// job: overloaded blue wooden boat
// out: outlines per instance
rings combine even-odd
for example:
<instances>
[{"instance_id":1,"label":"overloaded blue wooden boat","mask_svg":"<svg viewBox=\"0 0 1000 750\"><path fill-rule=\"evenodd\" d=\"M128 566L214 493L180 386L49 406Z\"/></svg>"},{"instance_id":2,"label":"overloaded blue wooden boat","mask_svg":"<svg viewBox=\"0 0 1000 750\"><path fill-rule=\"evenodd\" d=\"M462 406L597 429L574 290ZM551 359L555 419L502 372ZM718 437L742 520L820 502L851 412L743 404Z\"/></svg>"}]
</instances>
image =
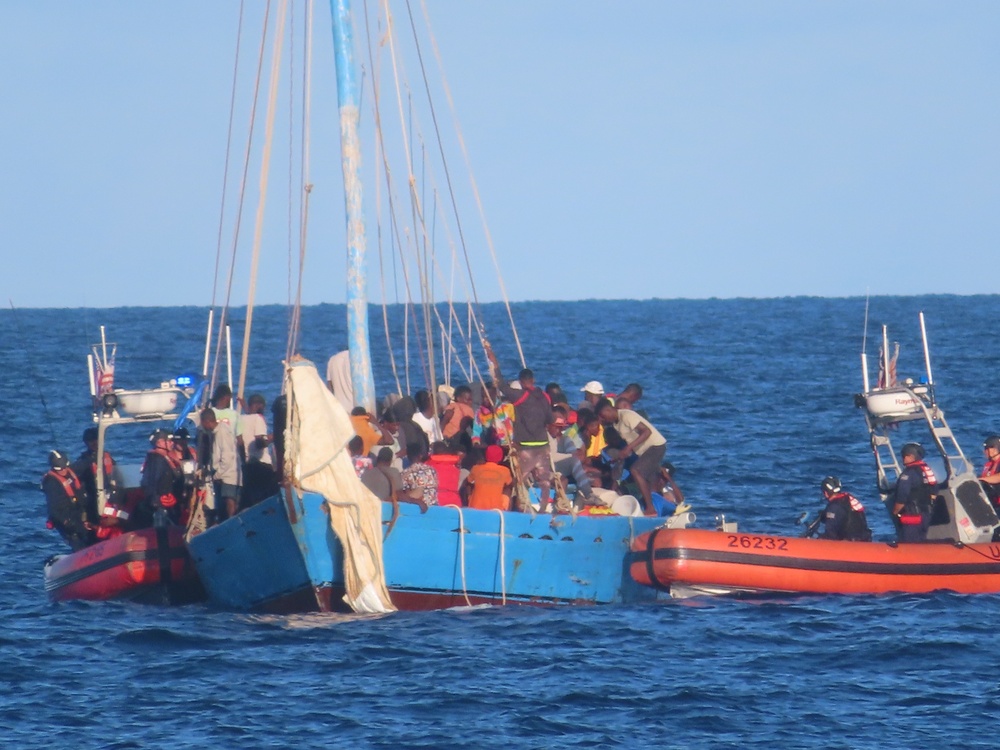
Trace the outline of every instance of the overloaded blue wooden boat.
<instances>
[{"instance_id":1,"label":"overloaded blue wooden boat","mask_svg":"<svg viewBox=\"0 0 1000 750\"><path fill-rule=\"evenodd\" d=\"M385 579L393 606L402 610L423 610L483 604L601 604L649 601L666 595L635 582L629 573L630 543L636 536L663 525L663 518L608 516L553 516L433 506L423 515L415 505L401 504L398 518L392 523L392 505L383 504L382 523L386 533L383 543ZM288 490L191 539L188 546L212 603L228 608L279 613L344 610L343 549L330 526L322 495Z\"/></svg>"},{"instance_id":2,"label":"overloaded blue wooden boat","mask_svg":"<svg viewBox=\"0 0 1000 750\"><path fill-rule=\"evenodd\" d=\"M628 568L631 544L636 536L664 525L683 526L694 518L688 513L671 519L606 515L552 515L434 506L422 513L417 505L382 503L358 479L346 447L354 432L350 419L325 386L311 363L301 360L290 365L286 386L291 406L285 462L287 482L284 491L189 539L189 550L211 601L221 607L269 612L329 611L347 608L368 612L491 604L588 604L649 601L661 593L633 582Z\"/></svg>"}]
</instances>

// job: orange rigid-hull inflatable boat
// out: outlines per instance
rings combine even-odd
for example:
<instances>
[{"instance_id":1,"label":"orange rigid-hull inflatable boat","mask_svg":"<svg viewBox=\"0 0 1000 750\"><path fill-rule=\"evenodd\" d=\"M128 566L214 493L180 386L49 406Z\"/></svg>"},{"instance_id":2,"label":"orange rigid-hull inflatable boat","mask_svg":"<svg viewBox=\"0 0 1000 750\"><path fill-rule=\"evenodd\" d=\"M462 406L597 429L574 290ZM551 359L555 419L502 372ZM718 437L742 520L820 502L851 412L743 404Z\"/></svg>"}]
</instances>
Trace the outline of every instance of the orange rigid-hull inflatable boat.
<instances>
[{"instance_id":1,"label":"orange rigid-hull inflatable boat","mask_svg":"<svg viewBox=\"0 0 1000 750\"><path fill-rule=\"evenodd\" d=\"M836 541L708 530L663 528L638 536L632 544L631 576L638 583L669 591L674 595L745 593L843 594L922 593L943 590L972 594L1000 592L1000 543L967 544L948 542L930 542L898 545L882 542Z\"/></svg>"},{"instance_id":2,"label":"orange rigid-hull inflatable boat","mask_svg":"<svg viewBox=\"0 0 1000 750\"><path fill-rule=\"evenodd\" d=\"M205 596L186 547L183 528L169 527L159 530L151 528L126 533L72 553L55 557L45 564L45 589L53 601L127 599L155 603L177 604L198 601Z\"/></svg>"}]
</instances>

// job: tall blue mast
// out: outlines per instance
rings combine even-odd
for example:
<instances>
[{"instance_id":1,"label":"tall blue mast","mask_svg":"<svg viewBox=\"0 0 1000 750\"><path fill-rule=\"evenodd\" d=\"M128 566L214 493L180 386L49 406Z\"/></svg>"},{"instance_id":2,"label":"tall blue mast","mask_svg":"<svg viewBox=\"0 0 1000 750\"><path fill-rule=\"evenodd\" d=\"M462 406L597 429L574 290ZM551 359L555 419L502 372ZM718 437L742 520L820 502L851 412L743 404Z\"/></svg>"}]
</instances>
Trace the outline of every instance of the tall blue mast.
<instances>
[{"instance_id":1,"label":"tall blue mast","mask_svg":"<svg viewBox=\"0 0 1000 750\"><path fill-rule=\"evenodd\" d=\"M355 73L352 25L349 0L330 0L336 65L341 139L342 163L346 209L348 265L347 286L348 349L350 353L351 373L355 404L364 406L373 414L376 407L374 383L369 349L366 262L366 246L362 208L361 153L358 129L359 120L358 87Z\"/></svg>"}]
</instances>

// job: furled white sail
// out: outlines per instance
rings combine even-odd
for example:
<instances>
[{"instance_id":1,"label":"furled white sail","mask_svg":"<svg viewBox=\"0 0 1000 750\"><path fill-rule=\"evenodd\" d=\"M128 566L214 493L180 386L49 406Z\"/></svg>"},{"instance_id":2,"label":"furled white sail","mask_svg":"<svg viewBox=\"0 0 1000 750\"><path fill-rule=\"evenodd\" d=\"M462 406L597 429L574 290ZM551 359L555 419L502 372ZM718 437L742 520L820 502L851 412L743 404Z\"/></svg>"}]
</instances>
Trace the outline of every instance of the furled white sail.
<instances>
[{"instance_id":1,"label":"furled white sail","mask_svg":"<svg viewBox=\"0 0 1000 750\"><path fill-rule=\"evenodd\" d=\"M300 359L291 363L288 369L290 418L286 447L286 458L292 468L292 481L301 490L323 494L331 525L344 550L345 601L358 613L381 613L395 611L386 587L382 555L381 502L364 486L356 475L347 445L355 433L348 415L323 382L313 363Z\"/></svg>"}]
</instances>

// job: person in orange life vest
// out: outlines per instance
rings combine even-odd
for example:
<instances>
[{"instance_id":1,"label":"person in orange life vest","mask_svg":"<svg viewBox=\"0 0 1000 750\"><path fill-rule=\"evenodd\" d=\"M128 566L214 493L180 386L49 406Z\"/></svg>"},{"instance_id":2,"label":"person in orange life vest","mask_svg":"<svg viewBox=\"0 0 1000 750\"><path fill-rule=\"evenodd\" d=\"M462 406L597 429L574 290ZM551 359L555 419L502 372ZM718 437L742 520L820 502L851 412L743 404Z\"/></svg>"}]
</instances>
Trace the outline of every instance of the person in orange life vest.
<instances>
[{"instance_id":1,"label":"person in orange life vest","mask_svg":"<svg viewBox=\"0 0 1000 750\"><path fill-rule=\"evenodd\" d=\"M454 401L445 408L442 418L442 434L445 440L450 440L458 434L471 428L475 420L472 391L470 387L465 384L456 388L454 394Z\"/></svg>"},{"instance_id":2,"label":"person in orange life vest","mask_svg":"<svg viewBox=\"0 0 1000 750\"><path fill-rule=\"evenodd\" d=\"M934 488L937 482L934 473L923 461L924 453L923 447L916 443L909 443L900 448L904 467L896 483L892 513L897 526L898 542L917 542L926 540L931 516Z\"/></svg>"},{"instance_id":3,"label":"person in orange life vest","mask_svg":"<svg viewBox=\"0 0 1000 750\"><path fill-rule=\"evenodd\" d=\"M979 478L981 483L991 502L995 505L1000 505L1000 436L990 435L984 440L983 447L986 461Z\"/></svg>"},{"instance_id":4,"label":"person in orange life vest","mask_svg":"<svg viewBox=\"0 0 1000 750\"><path fill-rule=\"evenodd\" d=\"M821 490L827 504L822 514L824 529L820 539L859 541L871 541L871 532L867 523L864 507L854 496L842 490L840 480L836 477L828 476L821 483Z\"/></svg>"},{"instance_id":5,"label":"person in orange life vest","mask_svg":"<svg viewBox=\"0 0 1000 750\"><path fill-rule=\"evenodd\" d=\"M513 478L509 468L502 464L503 450L499 445L490 445L485 448L484 461L473 466L466 480L466 485L470 489L468 504L470 508L487 509L510 510L510 497L513 484Z\"/></svg>"},{"instance_id":6,"label":"person in orange life vest","mask_svg":"<svg viewBox=\"0 0 1000 750\"><path fill-rule=\"evenodd\" d=\"M496 370L499 392L514 405L514 432L513 437L519 468L523 478L533 477L540 491L539 512L546 513L550 502L550 496L552 473L549 443L548 425L554 420L550 399L546 393L535 385L534 373L526 368L521 370L518 377L519 389L508 383L501 374L499 364L492 349L487 346L485 353ZM519 510L528 511L526 498Z\"/></svg>"},{"instance_id":7,"label":"person in orange life vest","mask_svg":"<svg viewBox=\"0 0 1000 750\"><path fill-rule=\"evenodd\" d=\"M462 457L449 444L442 442L436 442L431 447L431 454L426 463L437 473L437 505L461 506L462 504L459 488L461 481L461 470L460 465Z\"/></svg>"},{"instance_id":8,"label":"person in orange life vest","mask_svg":"<svg viewBox=\"0 0 1000 750\"><path fill-rule=\"evenodd\" d=\"M101 467L106 500L103 513L99 513L96 480L98 467L97 456L98 431L96 427L89 427L84 432L82 438L86 448L71 467L83 485L87 500L87 520L93 526L96 538L102 540L120 534L123 522L130 516L124 508L124 481L114 460L108 451L104 451Z\"/></svg>"},{"instance_id":9,"label":"person in orange life vest","mask_svg":"<svg viewBox=\"0 0 1000 750\"><path fill-rule=\"evenodd\" d=\"M164 429L156 429L149 437L151 447L142 466L141 486L144 492L143 500L138 504L132 517L134 529L152 526L155 512L162 510L175 522L179 516L177 496L174 494L177 482L182 480L181 458L175 447L168 431Z\"/></svg>"},{"instance_id":10,"label":"person in orange life vest","mask_svg":"<svg viewBox=\"0 0 1000 750\"><path fill-rule=\"evenodd\" d=\"M66 454L53 449L49 455L50 470L43 476L41 486L46 498L49 527L56 530L74 552L86 547L93 542L92 525L86 519L86 506L87 502L81 482L72 469Z\"/></svg>"}]
</instances>

